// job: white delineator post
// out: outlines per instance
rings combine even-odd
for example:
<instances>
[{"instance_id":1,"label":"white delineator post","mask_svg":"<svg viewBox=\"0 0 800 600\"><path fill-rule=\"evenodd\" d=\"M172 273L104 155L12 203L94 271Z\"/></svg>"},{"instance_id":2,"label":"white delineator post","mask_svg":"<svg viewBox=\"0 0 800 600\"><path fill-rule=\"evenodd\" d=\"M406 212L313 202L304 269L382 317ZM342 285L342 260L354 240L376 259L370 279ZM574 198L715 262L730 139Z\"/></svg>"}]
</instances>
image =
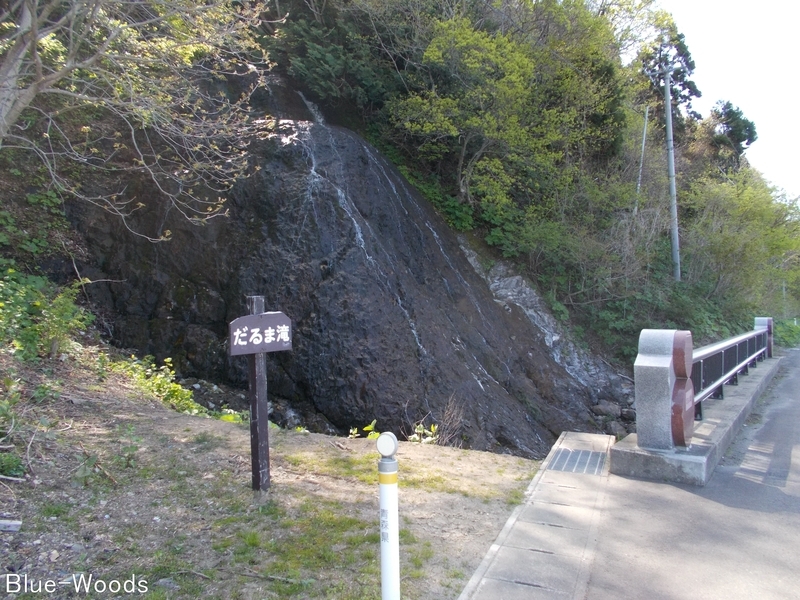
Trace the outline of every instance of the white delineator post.
<instances>
[{"instance_id":1,"label":"white delineator post","mask_svg":"<svg viewBox=\"0 0 800 600\"><path fill-rule=\"evenodd\" d=\"M398 464L395 455L399 446L396 436L390 432L384 432L377 439L377 448L382 457L378 464L380 496L380 530L381 552L381 580L382 600L400 600L399 533L398 504Z\"/></svg>"}]
</instances>

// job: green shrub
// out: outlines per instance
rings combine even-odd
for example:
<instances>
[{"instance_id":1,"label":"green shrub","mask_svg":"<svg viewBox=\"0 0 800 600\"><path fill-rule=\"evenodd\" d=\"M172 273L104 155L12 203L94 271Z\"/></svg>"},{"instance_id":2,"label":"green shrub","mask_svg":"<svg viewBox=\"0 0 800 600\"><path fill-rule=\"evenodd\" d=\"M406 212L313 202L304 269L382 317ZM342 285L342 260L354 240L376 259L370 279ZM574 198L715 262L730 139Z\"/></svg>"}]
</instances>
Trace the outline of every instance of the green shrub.
<instances>
[{"instance_id":1,"label":"green shrub","mask_svg":"<svg viewBox=\"0 0 800 600\"><path fill-rule=\"evenodd\" d=\"M800 325L797 325L795 319L789 320L780 320L775 322L774 327L774 342L778 345L785 347L795 347L800 346Z\"/></svg>"},{"instance_id":2,"label":"green shrub","mask_svg":"<svg viewBox=\"0 0 800 600\"><path fill-rule=\"evenodd\" d=\"M9 453L0 453L0 475L11 477L22 477L24 474L24 468L21 458L15 454Z\"/></svg>"},{"instance_id":3,"label":"green shrub","mask_svg":"<svg viewBox=\"0 0 800 600\"><path fill-rule=\"evenodd\" d=\"M364 133L366 139L376 147L397 169L402 175L424 198L431 203L444 218L452 228L458 231L471 231L475 226L475 217L473 207L458 200L436 174L428 172L422 167L400 151L398 147L387 141L390 131L379 124L373 122Z\"/></svg>"},{"instance_id":4,"label":"green shrub","mask_svg":"<svg viewBox=\"0 0 800 600\"><path fill-rule=\"evenodd\" d=\"M84 328L91 323L94 317L76 305L75 301L81 281L59 289L43 277L23 274L12 268L7 268L0 278L0 341L4 347L11 347L15 353L26 361L40 356L56 354L73 333Z\"/></svg>"},{"instance_id":5,"label":"green shrub","mask_svg":"<svg viewBox=\"0 0 800 600\"><path fill-rule=\"evenodd\" d=\"M179 412L190 414L208 414L208 410L194 401L192 391L184 388L174 381L175 375L170 358L164 359L164 364L160 367L156 367L154 357L147 355L142 360L132 356L129 360L114 362L111 366L112 370L129 376L140 389L152 395Z\"/></svg>"},{"instance_id":6,"label":"green shrub","mask_svg":"<svg viewBox=\"0 0 800 600\"><path fill-rule=\"evenodd\" d=\"M62 200L54 190L50 190L39 193L26 194L26 201L32 206L39 206L55 215L63 215Z\"/></svg>"}]
</instances>

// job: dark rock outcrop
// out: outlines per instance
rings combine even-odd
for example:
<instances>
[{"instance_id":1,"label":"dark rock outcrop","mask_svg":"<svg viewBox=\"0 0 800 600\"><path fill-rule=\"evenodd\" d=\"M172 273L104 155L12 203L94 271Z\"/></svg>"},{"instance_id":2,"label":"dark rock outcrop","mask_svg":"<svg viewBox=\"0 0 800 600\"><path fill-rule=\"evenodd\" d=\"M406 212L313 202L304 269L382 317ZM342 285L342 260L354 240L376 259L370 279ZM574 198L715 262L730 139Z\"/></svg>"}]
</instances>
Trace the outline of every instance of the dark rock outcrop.
<instances>
[{"instance_id":1,"label":"dark rock outcrop","mask_svg":"<svg viewBox=\"0 0 800 600\"><path fill-rule=\"evenodd\" d=\"M251 154L256 173L237 185L229 197L231 218L214 220L204 227L193 226L169 211L150 211L132 225L152 232L169 228L174 236L169 243L153 244L131 235L118 220L88 206L73 206L69 216L84 235L96 261L80 267L90 277L118 280L90 286L96 302L114 311L113 336L120 344L162 357L171 356L183 375L245 383L244 361L226 356L227 322L246 313L245 295L264 295L268 310L281 310L294 321L293 351L268 355L269 394L279 416L299 413L310 429L342 431L377 420L378 429L410 434L418 420L441 423L463 446L542 457L560 431L593 429L588 390L551 359L539 330L516 304L497 304L485 282L474 272L451 231L381 155L351 131L327 125L307 111L285 87L274 91L293 99L268 138L254 143Z\"/></svg>"}]
</instances>

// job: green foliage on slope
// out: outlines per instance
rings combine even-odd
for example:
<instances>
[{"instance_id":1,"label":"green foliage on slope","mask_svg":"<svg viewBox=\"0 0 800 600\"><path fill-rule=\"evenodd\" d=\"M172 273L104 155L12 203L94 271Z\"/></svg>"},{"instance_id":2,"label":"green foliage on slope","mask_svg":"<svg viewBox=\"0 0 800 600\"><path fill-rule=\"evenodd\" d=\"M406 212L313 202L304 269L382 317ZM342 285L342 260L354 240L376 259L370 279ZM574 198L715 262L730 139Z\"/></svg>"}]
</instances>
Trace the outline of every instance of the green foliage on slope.
<instances>
[{"instance_id":1,"label":"green foliage on slope","mask_svg":"<svg viewBox=\"0 0 800 600\"><path fill-rule=\"evenodd\" d=\"M93 316L75 305L75 300L80 287L80 283L60 289L55 287L44 277L19 273L12 267L6 267L5 272L0 275L0 344L26 359L48 355L53 356L57 354L61 346L68 341L73 333L91 323Z\"/></svg>"},{"instance_id":2,"label":"green foliage on slope","mask_svg":"<svg viewBox=\"0 0 800 600\"><path fill-rule=\"evenodd\" d=\"M581 0L501 2L430 0L282 0L237 14L225 1L208 2L201 10L183 0L169 0L175 19L154 12L155 31L146 30L147 19L124 3L103 0L100 21L85 15L75 21L88 49L97 50L96 31L110 31L114 62L104 67L68 70L19 114L27 131L41 135L45 124L56 128L53 138L20 137L22 149L43 148L41 139L50 139L50 165L62 146L75 164L71 172L58 171L35 197L43 205L62 194L87 195L74 181L84 181L88 167L119 168L117 161L140 141L142 132L161 135L166 142L135 156L146 175L168 183L165 193L190 216L220 211L218 197L204 197L171 166L191 159L190 179L223 191L241 170L231 171L220 180L214 164L245 164L231 159L245 150L239 143L252 133L246 118L246 97L235 99L197 85L196 70L227 78L266 57L326 109L362 129L458 231L474 231L496 255L512 259L539 286L557 312L583 330L588 340L614 349L620 359L630 359L641 327L691 328L700 341L748 326L754 313L788 316L799 310L800 272L796 206L773 190L748 166L744 150L757 139L755 127L731 101L721 101L705 121L690 106L701 93L691 79L695 64L677 23L650 0L629 0L599 3ZM671 276L668 203L664 133L663 65L673 60L679 215L684 280L676 284ZM53 72L67 63L69 31L62 29L28 49L19 65L33 64L37 54ZM16 215L0 210L0 247L25 246L33 256L43 251L44 236L20 233ZM12 26L24 15L10 12L4 16L0 61L13 66L12 41L25 41ZM89 123L91 112L115 115L132 132L124 142ZM97 102L71 102L67 87L94 91ZM124 91L115 72L141 58ZM112 193L101 200L122 213L133 207ZM18 95L33 75L23 69L16 76ZM188 131L200 134L203 143L184 145ZM193 17L204 18L196 30L185 24ZM198 98L180 95L185 89L196 89ZM65 118L62 107L80 108ZM650 116L644 144L645 108ZM152 73L166 74L166 87ZM161 154L166 145L181 150ZM213 105L222 112L210 118ZM260 50L251 44L255 32Z\"/></svg>"},{"instance_id":3,"label":"green foliage on slope","mask_svg":"<svg viewBox=\"0 0 800 600\"><path fill-rule=\"evenodd\" d=\"M701 342L751 327L753 314L788 315L797 310L800 243L795 206L769 188L747 163L743 150L756 140L755 126L730 102L721 102L705 121L690 105L701 93L691 78L696 65L677 23L651 0L634 0L600 4L581 0L525 2L330 0L323 2L293 0L281 4L289 13L285 23L277 24L265 43L277 64L329 109L349 104L359 110L368 136L458 231L472 230L500 255L512 259L538 286L561 317L570 318L577 329L627 362L635 355L639 330L646 327L689 328ZM673 106L678 162L678 192L683 281L675 283L671 272L664 122L663 66L673 61ZM647 136L642 147L645 107L650 108ZM623 53L634 61L624 65Z\"/></svg>"}]
</instances>

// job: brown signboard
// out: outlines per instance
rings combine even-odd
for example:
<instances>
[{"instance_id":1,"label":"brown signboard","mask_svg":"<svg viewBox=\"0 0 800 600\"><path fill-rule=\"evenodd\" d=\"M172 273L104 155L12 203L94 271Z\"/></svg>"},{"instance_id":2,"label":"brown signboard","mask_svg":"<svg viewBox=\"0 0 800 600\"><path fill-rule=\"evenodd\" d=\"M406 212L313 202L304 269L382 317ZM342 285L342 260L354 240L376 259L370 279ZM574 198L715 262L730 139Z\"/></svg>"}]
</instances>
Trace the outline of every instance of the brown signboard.
<instances>
[{"instance_id":1,"label":"brown signboard","mask_svg":"<svg viewBox=\"0 0 800 600\"><path fill-rule=\"evenodd\" d=\"M291 321L284 313L276 311L244 316L236 319L229 324L229 352L231 356L263 353L287 350L291 350L292 330Z\"/></svg>"}]
</instances>

